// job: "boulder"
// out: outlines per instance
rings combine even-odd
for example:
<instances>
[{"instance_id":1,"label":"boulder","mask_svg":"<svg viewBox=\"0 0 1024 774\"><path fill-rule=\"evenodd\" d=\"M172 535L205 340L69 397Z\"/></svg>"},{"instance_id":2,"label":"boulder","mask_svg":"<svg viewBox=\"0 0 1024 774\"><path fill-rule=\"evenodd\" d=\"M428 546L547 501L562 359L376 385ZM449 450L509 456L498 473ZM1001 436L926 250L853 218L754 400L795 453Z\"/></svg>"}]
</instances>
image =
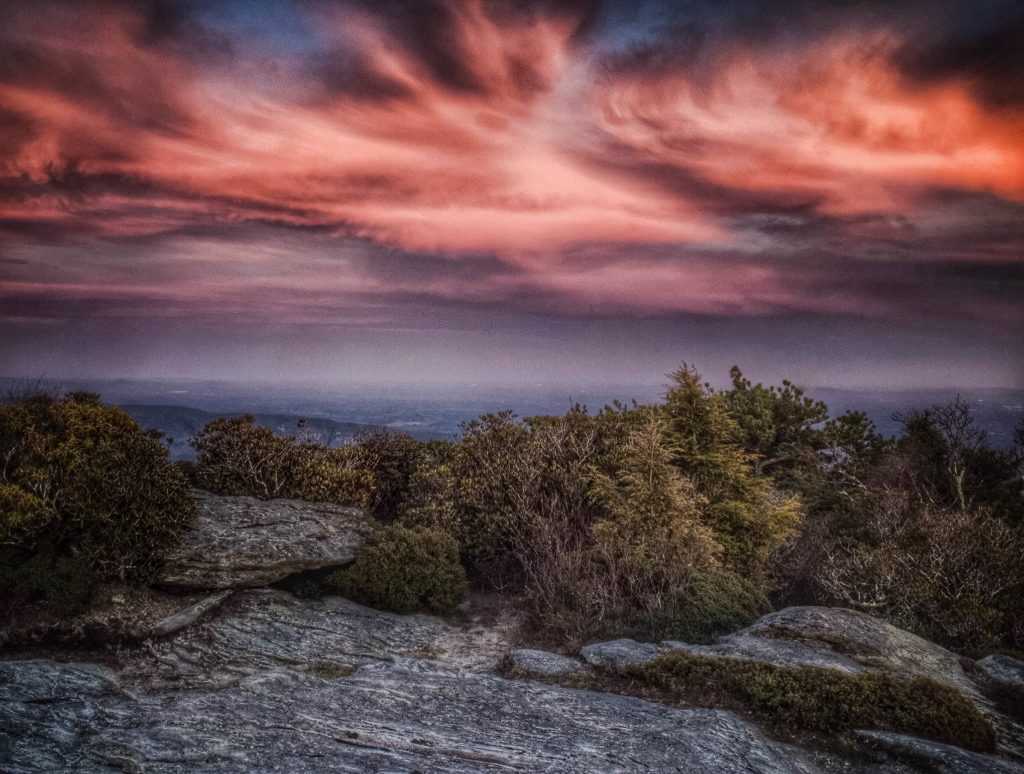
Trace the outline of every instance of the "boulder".
<instances>
[{"instance_id":1,"label":"boulder","mask_svg":"<svg viewBox=\"0 0 1024 774\"><path fill-rule=\"evenodd\" d=\"M989 681L999 687L1017 692L1024 696L1024 662L1011 657L1000 654L993 654L976 662L976 666Z\"/></svg>"},{"instance_id":2,"label":"boulder","mask_svg":"<svg viewBox=\"0 0 1024 774\"><path fill-rule=\"evenodd\" d=\"M513 671L527 676L548 677L556 677L576 673L586 669L587 665L578 659L545 651L529 649L517 649L508 654L508 663Z\"/></svg>"},{"instance_id":3,"label":"boulder","mask_svg":"<svg viewBox=\"0 0 1024 774\"><path fill-rule=\"evenodd\" d=\"M580 651L581 658L590 665L620 670L633 666L651 661L658 657L661 651L658 646L650 643L642 643L626 638L616 640L594 643L583 647Z\"/></svg>"},{"instance_id":4,"label":"boulder","mask_svg":"<svg viewBox=\"0 0 1024 774\"><path fill-rule=\"evenodd\" d=\"M785 667L802 667L806 666L836 669L847 674L859 674L867 671L867 669L846 656L799 643L737 635L731 635L723 638L713 645L691 645L675 641L666 641L661 645L674 650L683 650L698 655L756 662Z\"/></svg>"},{"instance_id":5,"label":"boulder","mask_svg":"<svg viewBox=\"0 0 1024 774\"><path fill-rule=\"evenodd\" d=\"M198 515L183 534L180 545L168 555L157 583L178 588L219 589L265 586L298 572L350 563L368 528L367 517L361 509L330 504L278 499L262 501L249 497L228 497L197 491Z\"/></svg>"},{"instance_id":6,"label":"boulder","mask_svg":"<svg viewBox=\"0 0 1024 774\"><path fill-rule=\"evenodd\" d=\"M819 651L824 659L837 655L862 666L909 677L925 676L955 688L974 699L981 699L976 687L964 670L958 655L936 644L865 613L841 608L806 606L788 608L768 614L737 634L741 637L801 644Z\"/></svg>"},{"instance_id":7,"label":"boulder","mask_svg":"<svg viewBox=\"0 0 1024 774\"><path fill-rule=\"evenodd\" d=\"M7 770L96 772L121 771L182 772L321 771L570 772L699 771L705 774L744 772L812 772L816 769L798 754L770 740L731 712L702 709L676 709L635 698L504 679L480 673L450 671L419 661L401 660L362 667L349 677L327 680L288 667L262 671L221 689L147 693L134 697L87 690L80 695L32 705L0 698L0 757ZM16 665L8 667L16 684L7 695L31 694L40 677L37 666L27 688L19 680L30 673ZM42 682L57 684L61 667L54 664L55 675Z\"/></svg>"},{"instance_id":8,"label":"boulder","mask_svg":"<svg viewBox=\"0 0 1024 774\"><path fill-rule=\"evenodd\" d=\"M1018 763L994 756L977 753L941 743L896 733L876 731L858 731L854 733L860 741L902 759L924 767L926 771L942 774L1024 774L1024 766Z\"/></svg>"}]
</instances>

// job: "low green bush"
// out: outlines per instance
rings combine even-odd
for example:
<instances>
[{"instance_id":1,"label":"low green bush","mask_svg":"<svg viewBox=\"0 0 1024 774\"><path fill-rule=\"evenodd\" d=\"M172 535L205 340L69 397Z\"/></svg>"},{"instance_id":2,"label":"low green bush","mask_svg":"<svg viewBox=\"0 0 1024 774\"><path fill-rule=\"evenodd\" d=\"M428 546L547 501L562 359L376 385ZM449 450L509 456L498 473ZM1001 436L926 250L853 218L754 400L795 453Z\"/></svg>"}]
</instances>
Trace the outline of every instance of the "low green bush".
<instances>
[{"instance_id":1,"label":"low green bush","mask_svg":"<svg viewBox=\"0 0 1024 774\"><path fill-rule=\"evenodd\" d=\"M785 733L809 731L834 736L857 729L892 730L984 752L995 750L996 736L992 726L971 701L954 689L926 678L904 679L881 673L850 675L835 670L810 667L783 667L672 651L651 662L628 668L626 673L676 700L717 705L739 705Z\"/></svg>"},{"instance_id":2,"label":"low green bush","mask_svg":"<svg viewBox=\"0 0 1024 774\"><path fill-rule=\"evenodd\" d=\"M186 476L168 460L167 450L157 434L141 430L132 418L119 409L101 404L97 395L74 392L61 400L40 394L0 406L0 536L22 571L27 592L48 585L29 579L37 570L45 576L67 575L68 562L88 569L96 580L145 579L155 570L165 550L177 541L180 531L196 511Z\"/></svg>"},{"instance_id":3,"label":"low green bush","mask_svg":"<svg viewBox=\"0 0 1024 774\"><path fill-rule=\"evenodd\" d=\"M660 621L653 631L641 633L641 639L672 639L692 643L711 643L719 637L737 631L771 610L768 601L757 585L728 570L712 569L694 576L685 594L671 614Z\"/></svg>"},{"instance_id":4,"label":"low green bush","mask_svg":"<svg viewBox=\"0 0 1024 774\"><path fill-rule=\"evenodd\" d=\"M227 495L247 495L265 499L284 497L317 502L368 505L374 492L374 476L372 472L357 465L351 448L334 448L286 436L276 436L271 429L257 425L252 414L229 419L218 419L206 425L190 442L198 456L191 472L195 485L213 492Z\"/></svg>"},{"instance_id":5,"label":"low green bush","mask_svg":"<svg viewBox=\"0 0 1024 774\"><path fill-rule=\"evenodd\" d=\"M94 596L98 581L92 568L76 558L57 554L50 546L42 546L31 552L8 550L0 553L0 594L9 602L22 603L43 600L51 610L59 615L75 615L86 610Z\"/></svg>"},{"instance_id":6,"label":"low green bush","mask_svg":"<svg viewBox=\"0 0 1024 774\"><path fill-rule=\"evenodd\" d=\"M466 591L466 574L459 560L458 544L452 537L438 529L421 527L409 528L397 523L378 530L358 551L353 564L328 578L328 585L343 595L368 605L398 612L428 611L442 613L452 610Z\"/></svg>"}]
</instances>

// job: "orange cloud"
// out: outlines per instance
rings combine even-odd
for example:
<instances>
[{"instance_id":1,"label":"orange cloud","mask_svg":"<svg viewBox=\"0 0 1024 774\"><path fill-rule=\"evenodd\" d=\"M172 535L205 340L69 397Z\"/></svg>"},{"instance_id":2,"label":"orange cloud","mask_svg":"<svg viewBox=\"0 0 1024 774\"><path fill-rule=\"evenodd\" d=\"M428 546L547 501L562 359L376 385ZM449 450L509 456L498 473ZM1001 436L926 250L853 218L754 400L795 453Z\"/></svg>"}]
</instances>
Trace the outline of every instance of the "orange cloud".
<instances>
[{"instance_id":1,"label":"orange cloud","mask_svg":"<svg viewBox=\"0 0 1024 774\"><path fill-rule=\"evenodd\" d=\"M711 74L667 69L657 73L640 70L612 74L594 96L603 127L619 141L644 154L700 174L717 183L739 189L799 193L822 198L825 212L850 213L911 209L910 192L919 186L950 186L1024 201L1024 111L990 111L981 106L964 80L912 86L892 62L900 42L893 32L862 37L834 37L786 52L740 48L724 53Z\"/></svg>"},{"instance_id":2,"label":"orange cloud","mask_svg":"<svg viewBox=\"0 0 1024 774\"><path fill-rule=\"evenodd\" d=\"M836 218L835 242L850 236L872 243L895 239L896 225L841 220L870 213L915 220L907 228L939 230L963 217L950 208L934 216L925 195L948 188L1024 203L1024 116L1018 106L995 109L980 103L964 79L911 83L894 62L902 41L898 32L851 30L772 50L748 42L727 45L699 67L677 63L669 53L651 61L614 61L581 43L582 15L543 5L530 12L494 11L484 0L451 0L443 51L424 54L379 14L349 6L320 7L313 22L326 53L322 69L311 68L303 56L197 53L179 40L154 40L135 6L43 5L44 11L13 13L4 41L22 51L0 69L0 105L19 130L0 152L0 176L15 194L0 198L0 219L45 240L52 232L92 241L163 234L198 226L266 222L472 261L481 254L498 255L508 271L464 282L449 274L428 278L333 277L331 264L303 268L301 278L282 280L297 256L282 255L276 276L209 279L210 298L232 299L231 288L309 292L321 286L343 294L427 293L436 298L488 303L509 296L557 299L562 308L730 314L796 309L881 316L894 306L845 288L811 295L786 272L775 232L735 226L719 199L754 197L741 214L776 214L770 202L798 203L804 220ZM708 257L699 262L643 259L643 250L663 244ZM580 246L615 245L615 257L590 260ZM728 250L746 257L738 264L716 257ZM340 85L324 73L340 66Z\"/></svg>"}]
</instances>

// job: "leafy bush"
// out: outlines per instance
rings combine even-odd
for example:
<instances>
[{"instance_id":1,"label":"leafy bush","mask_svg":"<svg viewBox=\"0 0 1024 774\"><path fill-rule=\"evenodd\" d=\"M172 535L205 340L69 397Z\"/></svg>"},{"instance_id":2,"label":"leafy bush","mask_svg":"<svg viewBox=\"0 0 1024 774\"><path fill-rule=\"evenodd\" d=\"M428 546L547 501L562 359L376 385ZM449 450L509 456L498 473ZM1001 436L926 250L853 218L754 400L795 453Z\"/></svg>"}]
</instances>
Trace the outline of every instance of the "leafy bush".
<instances>
[{"instance_id":1,"label":"leafy bush","mask_svg":"<svg viewBox=\"0 0 1024 774\"><path fill-rule=\"evenodd\" d=\"M442 613L452 610L464 594L466 586L465 572L459 561L458 545L453 538L441 530L423 527L409 528L399 524L392 524L379 530L359 549L353 564L328 578L328 584L340 593L363 603L397 612L428 611Z\"/></svg>"},{"instance_id":2,"label":"leafy bush","mask_svg":"<svg viewBox=\"0 0 1024 774\"><path fill-rule=\"evenodd\" d=\"M180 531L196 510L187 481L180 471L168 461L166 449L154 433L142 431L124 411L101 404L97 396L74 392L62 400L36 395L0 407L0 459L3 463L0 481L0 539L7 548L6 587L23 596L47 598L58 607L76 607L77 586L84 594L94 580L146 578L156 568L165 550L176 542Z\"/></svg>"},{"instance_id":3,"label":"leafy bush","mask_svg":"<svg viewBox=\"0 0 1024 774\"><path fill-rule=\"evenodd\" d=\"M286 490L288 497L316 502L328 502L365 504L373 491L373 477L370 471L351 467L351 462L344 449L332 449L304 444L299 446L291 467Z\"/></svg>"},{"instance_id":4,"label":"leafy bush","mask_svg":"<svg viewBox=\"0 0 1024 774\"><path fill-rule=\"evenodd\" d=\"M972 702L954 689L925 678L904 679L881 673L850 675L835 670L810 667L784 667L690 654L684 651L668 652L654 661L628 668L627 673L673 698L715 705L736 703L784 732L811 731L833 736L859 728L896 731L985 752L995 749L996 737L994 729Z\"/></svg>"},{"instance_id":5,"label":"leafy bush","mask_svg":"<svg viewBox=\"0 0 1024 774\"><path fill-rule=\"evenodd\" d=\"M755 432L752 427L742 428L731 414L729 401L724 394L713 392L693 369L685 365L672 375L673 382L666 394L664 409L668 424L668 436L677 466L691 477L708 502L704 517L724 549L723 560L729 568L759 584L766 585L766 562L796 531L802 517L799 501L774 488L772 480L756 473L757 456L743 447L741 441Z\"/></svg>"},{"instance_id":6,"label":"leafy bush","mask_svg":"<svg viewBox=\"0 0 1024 774\"><path fill-rule=\"evenodd\" d=\"M382 429L363 433L358 436L352 449L356 464L372 474L373 491L368 503L371 513L377 518L386 522L395 521L404 505L413 496L412 479L421 459L422 445L407 434Z\"/></svg>"},{"instance_id":7,"label":"leafy bush","mask_svg":"<svg viewBox=\"0 0 1024 774\"><path fill-rule=\"evenodd\" d=\"M866 610L934 640L971 648L993 647L1008 639L1017 643L1024 632L1014 629L1024 617L1024 535L984 511L966 511L955 508L940 509L917 503L901 490L882 490L862 499L860 528L854 536L825 536L827 550L813 569L816 586L829 601Z\"/></svg>"},{"instance_id":8,"label":"leafy bush","mask_svg":"<svg viewBox=\"0 0 1024 774\"><path fill-rule=\"evenodd\" d=\"M0 551L0 594L16 602L35 600L45 601L51 610L61 615L75 615L87 609L94 595L97 585L97 578L92 568L75 558L56 554L50 546L42 546L32 552Z\"/></svg>"},{"instance_id":9,"label":"leafy bush","mask_svg":"<svg viewBox=\"0 0 1024 774\"><path fill-rule=\"evenodd\" d=\"M229 495L251 495L266 499L284 496L295 455L294 439L275 435L271 429L256 425L253 415L247 414L237 418L213 420L189 441L197 455L197 479L201 487L213 492Z\"/></svg>"},{"instance_id":10,"label":"leafy bush","mask_svg":"<svg viewBox=\"0 0 1024 774\"><path fill-rule=\"evenodd\" d=\"M356 466L351 450L346 448L329 448L320 444L285 436L275 435L271 429L256 425L254 417L248 414L237 418L216 420L206 425L190 442L197 453L194 475L197 485L212 492L229 495L249 495L264 499L287 497L312 501L327 501L348 504L366 504L372 495L373 485L371 473Z\"/></svg>"}]
</instances>

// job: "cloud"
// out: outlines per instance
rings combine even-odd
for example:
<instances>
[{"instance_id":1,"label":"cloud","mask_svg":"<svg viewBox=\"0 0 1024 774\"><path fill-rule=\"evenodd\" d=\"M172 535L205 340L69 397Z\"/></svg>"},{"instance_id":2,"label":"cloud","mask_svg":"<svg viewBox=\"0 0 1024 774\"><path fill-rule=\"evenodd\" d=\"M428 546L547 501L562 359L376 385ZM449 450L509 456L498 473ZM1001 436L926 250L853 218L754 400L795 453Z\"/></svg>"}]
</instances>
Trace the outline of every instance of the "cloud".
<instances>
[{"instance_id":1,"label":"cloud","mask_svg":"<svg viewBox=\"0 0 1024 774\"><path fill-rule=\"evenodd\" d=\"M648 4L478 0L286 2L276 9L296 23L281 31L264 5L226 13L231 4L45 0L12 8L0 36L0 300L12 318L39 315L218 317L287 323L408 324L403 308L478 309L585 318L674 316L769 317L799 313L869 320L954 320L994 327L1021 323L1021 245L1024 241L1024 102L1020 88L1020 11L999 1L975 13L962 3L794 3L782 14L777 4L747 0Z\"/></svg>"}]
</instances>

